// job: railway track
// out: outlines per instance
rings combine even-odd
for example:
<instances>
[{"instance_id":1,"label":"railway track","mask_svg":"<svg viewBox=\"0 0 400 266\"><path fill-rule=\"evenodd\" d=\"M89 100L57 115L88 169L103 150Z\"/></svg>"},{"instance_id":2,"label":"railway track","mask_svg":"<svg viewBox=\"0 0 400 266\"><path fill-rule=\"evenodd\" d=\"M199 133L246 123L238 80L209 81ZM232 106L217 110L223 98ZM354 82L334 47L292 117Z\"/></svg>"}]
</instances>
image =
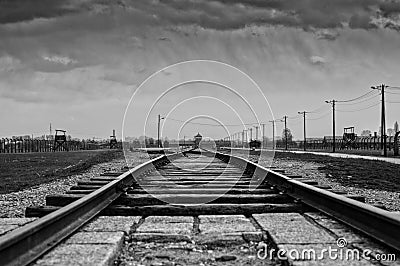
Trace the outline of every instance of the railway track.
<instances>
[{"instance_id":1,"label":"railway track","mask_svg":"<svg viewBox=\"0 0 400 266\"><path fill-rule=\"evenodd\" d=\"M266 213L300 213L310 210L319 210L368 235L382 243L398 251L400 250L400 240L399 236L400 220L399 216L361 202L363 198L346 195L325 186L320 186L315 181L297 176L285 175L283 169L268 169L244 159L226 154L207 151L193 151L182 154L163 155L122 173L109 172L93 179L80 181L65 194L46 196L46 206L26 208L26 217L42 217L29 224L0 237L0 257L3 265L22 265L30 263L55 246L97 215L140 216L164 215L169 216L230 215L242 214L247 216Z\"/></svg>"}]
</instances>

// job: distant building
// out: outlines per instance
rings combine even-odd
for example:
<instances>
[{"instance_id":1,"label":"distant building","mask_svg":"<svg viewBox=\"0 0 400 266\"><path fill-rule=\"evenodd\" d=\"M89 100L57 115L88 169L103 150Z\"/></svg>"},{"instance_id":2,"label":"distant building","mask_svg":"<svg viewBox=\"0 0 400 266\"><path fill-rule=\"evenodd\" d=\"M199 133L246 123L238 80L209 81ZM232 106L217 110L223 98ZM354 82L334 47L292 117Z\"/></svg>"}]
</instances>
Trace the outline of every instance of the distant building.
<instances>
[{"instance_id":1,"label":"distant building","mask_svg":"<svg viewBox=\"0 0 400 266\"><path fill-rule=\"evenodd\" d=\"M397 120L394 125L394 129L395 133L399 131L399 126Z\"/></svg>"},{"instance_id":2,"label":"distant building","mask_svg":"<svg viewBox=\"0 0 400 266\"><path fill-rule=\"evenodd\" d=\"M361 132L361 136L366 137L371 136L372 132L369 130L364 130Z\"/></svg>"},{"instance_id":3,"label":"distant building","mask_svg":"<svg viewBox=\"0 0 400 266\"><path fill-rule=\"evenodd\" d=\"M195 144L195 141L193 140L189 140L183 139L185 140L179 140L179 146L185 146L183 147L193 146L194 148Z\"/></svg>"},{"instance_id":4,"label":"distant building","mask_svg":"<svg viewBox=\"0 0 400 266\"><path fill-rule=\"evenodd\" d=\"M129 142L133 142L133 141L137 140L137 138L128 136L126 136L125 139L125 141Z\"/></svg>"},{"instance_id":5,"label":"distant building","mask_svg":"<svg viewBox=\"0 0 400 266\"><path fill-rule=\"evenodd\" d=\"M22 135L18 136L12 136L12 138L13 140L18 139L30 140L31 139L31 135Z\"/></svg>"},{"instance_id":6,"label":"distant building","mask_svg":"<svg viewBox=\"0 0 400 266\"><path fill-rule=\"evenodd\" d=\"M202 137L199 133L195 136L194 137L195 140L194 141L195 143L194 148L199 148L199 145L202 139Z\"/></svg>"}]
</instances>

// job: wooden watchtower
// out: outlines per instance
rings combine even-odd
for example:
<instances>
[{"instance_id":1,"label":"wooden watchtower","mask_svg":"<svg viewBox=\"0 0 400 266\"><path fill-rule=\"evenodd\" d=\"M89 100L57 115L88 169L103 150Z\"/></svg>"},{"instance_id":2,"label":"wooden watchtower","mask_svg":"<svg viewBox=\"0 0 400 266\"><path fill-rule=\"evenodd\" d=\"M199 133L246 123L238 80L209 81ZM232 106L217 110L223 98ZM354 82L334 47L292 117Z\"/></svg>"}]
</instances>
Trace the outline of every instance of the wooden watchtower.
<instances>
[{"instance_id":1,"label":"wooden watchtower","mask_svg":"<svg viewBox=\"0 0 400 266\"><path fill-rule=\"evenodd\" d=\"M116 149L118 148L118 144L115 134L115 130L113 130L113 134L114 135L110 136L110 149Z\"/></svg>"},{"instance_id":2,"label":"wooden watchtower","mask_svg":"<svg viewBox=\"0 0 400 266\"><path fill-rule=\"evenodd\" d=\"M55 132L54 140L53 151L55 151L58 149L62 150L64 148L67 152L68 150L66 134L66 131L64 130L60 130L56 129L56 134Z\"/></svg>"}]
</instances>

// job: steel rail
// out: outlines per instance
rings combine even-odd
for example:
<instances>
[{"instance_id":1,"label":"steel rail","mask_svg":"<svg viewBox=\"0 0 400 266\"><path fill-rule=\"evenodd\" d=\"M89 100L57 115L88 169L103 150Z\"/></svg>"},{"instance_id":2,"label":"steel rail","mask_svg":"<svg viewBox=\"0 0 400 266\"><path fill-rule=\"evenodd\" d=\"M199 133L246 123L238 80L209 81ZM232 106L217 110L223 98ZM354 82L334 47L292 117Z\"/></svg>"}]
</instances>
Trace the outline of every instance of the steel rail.
<instances>
[{"instance_id":1,"label":"steel rail","mask_svg":"<svg viewBox=\"0 0 400 266\"><path fill-rule=\"evenodd\" d=\"M400 215L392 213L370 205L310 185L308 185L279 173L275 172L243 158L218 152L213 152L207 151L204 155L214 156L244 169L254 171L255 178L261 179L277 188L277 189L302 202L346 224L395 249L400 252Z\"/></svg>"},{"instance_id":2,"label":"steel rail","mask_svg":"<svg viewBox=\"0 0 400 266\"><path fill-rule=\"evenodd\" d=\"M163 155L142 164L120 175L113 181L93 192L74 202L30 223L0 237L0 265L26 265L32 262L46 252L70 235L98 214L122 194L125 188L133 183L136 177L153 169L158 166L179 155L180 154L174 154L170 155Z\"/></svg>"},{"instance_id":3,"label":"steel rail","mask_svg":"<svg viewBox=\"0 0 400 266\"><path fill-rule=\"evenodd\" d=\"M158 166L169 162L182 155L182 153L177 153L170 155L163 155L142 164L118 176L116 180L111 182L97 190L70 204L50 214L0 237L0 265L24 265L29 264L70 235L104 209L124 192L125 188L133 183L136 177L153 170ZM217 152L206 151L201 154L216 157L249 171L254 172L255 177L264 180L278 189L310 206L327 214L365 233L387 245L400 251L400 238L398 233L400 228L400 217L394 214L366 204L305 184L263 167L248 160L235 156Z\"/></svg>"}]
</instances>

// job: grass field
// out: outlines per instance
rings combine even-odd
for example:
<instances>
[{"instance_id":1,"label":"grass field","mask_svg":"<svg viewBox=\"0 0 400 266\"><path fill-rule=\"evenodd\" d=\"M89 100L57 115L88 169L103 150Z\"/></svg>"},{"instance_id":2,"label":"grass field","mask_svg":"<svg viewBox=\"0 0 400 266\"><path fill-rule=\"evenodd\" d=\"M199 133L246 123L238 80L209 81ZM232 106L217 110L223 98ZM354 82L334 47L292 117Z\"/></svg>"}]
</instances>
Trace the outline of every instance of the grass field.
<instances>
[{"instance_id":1,"label":"grass field","mask_svg":"<svg viewBox=\"0 0 400 266\"><path fill-rule=\"evenodd\" d=\"M357 158L345 158L333 157L325 155L320 155L284 152L275 151L275 155L272 151L269 151L264 153L261 157L251 155L250 158L253 161L258 162L262 165L268 167L272 155L274 159L273 165L278 165L284 168L285 164L290 165L294 162L309 162L318 164L318 171L322 172L332 181L346 187L362 188L367 189L374 189L391 192L400 192L400 165L382 161ZM241 156L242 153L246 154L247 152L239 150L236 150L232 153Z\"/></svg>"},{"instance_id":2,"label":"grass field","mask_svg":"<svg viewBox=\"0 0 400 266\"><path fill-rule=\"evenodd\" d=\"M94 150L92 151L81 151L38 153L12 154L0 154L0 194L8 193L21 190L26 188L45 183L71 175L80 173L86 170L96 164L109 161L113 159L123 157L122 151L110 150Z\"/></svg>"},{"instance_id":3,"label":"grass field","mask_svg":"<svg viewBox=\"0 0 400 266\"><path fill-rule=\"evenodd\" d=\"M383 158L382 151L383 150L352 150L348 149L350 150L338 150L335 152L339 153L350 154L366 156L375 156L379 157L382 156ZM319 149L321 150L315 149L309 149L306 151L319 152L330 153L331 151L331 149ZM396 158L398 156L394 156L394 151L392 150L388 150L387 153L388 157L392 157ZM298 149L299 151L303 151L302 149ZM292 150L296 151L295 149Z\"/></svg>"},{"instance_id":4,"label":"grass field","mask_svg":"<svg viewBox=\"0 0 400 266\"><path fill-rule=\"evenodd\" d=\"M381 161L375 161L363 159L341 158L309 154L301 154L281 152L275 152L275 159L301 160L299 161L314 162L323 165L318 168L321 172L325 173L328 177L344 186L372 189L378 189L393 192L400 192L400 165Z\"/></svg>"}]
</instances>

